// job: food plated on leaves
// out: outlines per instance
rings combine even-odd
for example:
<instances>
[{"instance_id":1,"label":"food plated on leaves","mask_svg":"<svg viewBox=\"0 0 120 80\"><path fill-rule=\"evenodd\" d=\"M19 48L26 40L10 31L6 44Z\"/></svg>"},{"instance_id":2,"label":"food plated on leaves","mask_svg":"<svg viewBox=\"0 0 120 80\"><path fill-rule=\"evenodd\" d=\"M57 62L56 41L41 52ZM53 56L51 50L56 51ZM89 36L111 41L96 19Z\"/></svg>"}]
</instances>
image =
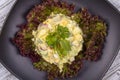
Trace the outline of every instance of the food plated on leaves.
<instances>
[{"instance_id":1,"label":"food plated on leaves","mask_svg":"<svg viewBox=\"0 0 120 80\"><path fill-rule=\"evenodd\" d=\"M49 80L53 80L55 78L62 78L62 79L71 77L75 76L79 72L82 67L83 64L84 66L83 60L95 61L99 60L102 54L102 50L106 35L106 23L101 19L97 16L96 16L91 15L84 7L76 12L74 12L74 7L76 7L72 4L68 4L65 2L53 0L44 0L42 4L37 5L28 13L27 18L27 23L20 26L20 30L18 31L13 39L13 43L17 46L19 50L21 55L24 56L28 57L32 60L34 67L40 70L41 71L46 71L48 74L48 78Z\"/></svg>"}]
</instances>

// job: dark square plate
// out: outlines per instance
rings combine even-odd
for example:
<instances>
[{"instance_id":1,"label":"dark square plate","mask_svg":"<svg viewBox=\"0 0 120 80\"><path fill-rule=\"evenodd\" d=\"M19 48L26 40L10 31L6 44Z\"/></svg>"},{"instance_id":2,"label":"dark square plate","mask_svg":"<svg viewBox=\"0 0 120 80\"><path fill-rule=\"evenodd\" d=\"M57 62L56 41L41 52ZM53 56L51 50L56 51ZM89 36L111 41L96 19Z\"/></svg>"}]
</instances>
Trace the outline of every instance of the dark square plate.
<instances>
[{"instance_id":1,"label":"dark square plate","mask_svg":"<svg viewBox=\"0 0 120 80\"><path fill-rule=\"evenodd\" d=\"M103 51L103 54L100 60L96 62L85 62L83 67L80 71L78 75L71 80L101 80L103 76L108 69L112 63L116 55L117 55L120 42L120 14L111 6L104 0L63 0L66 1L69 3L70 3L74 2L77 7L77 9L81 7L84 7L88 9L92 14L97 15L98 15L106 21L108 25L108 35L106 38L106 40ZM0 37L0 57L1 61L7 68L9 70L14 74L21 79L26 80L44 80L46 79L46 75L45 72L38 71L38 70L33 68L31 61L27 58L20 55L18 49L10 42L10 38L14 37L15 33L20 29L16 27L17 25L22 24L26 22L25 17L29 10L35 5L41 3L41 0L18 0L17 4L15 6L12 10L5 24Z\"/></svg>"}]
</instances>

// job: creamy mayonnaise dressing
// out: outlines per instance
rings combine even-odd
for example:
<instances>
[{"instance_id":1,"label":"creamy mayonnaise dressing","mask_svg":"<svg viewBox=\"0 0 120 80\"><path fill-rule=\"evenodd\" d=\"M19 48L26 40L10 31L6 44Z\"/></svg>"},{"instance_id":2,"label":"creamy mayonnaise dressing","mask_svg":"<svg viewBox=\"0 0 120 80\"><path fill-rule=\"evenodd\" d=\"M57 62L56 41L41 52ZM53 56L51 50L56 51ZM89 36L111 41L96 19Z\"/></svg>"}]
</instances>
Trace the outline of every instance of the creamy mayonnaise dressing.
<instances>
[{"instance_id":1,"label":"creamy mayonnaise dressing","mask_svg":"<svg viewBox=\"0 0 120 80\"><path fill-rule=\"evenodd\" d=\"M52 13L41 25L40 23L37 30L32 32L32 35L35 37L31 40L33 40L36 47L35 51L40 55L41 55L43 59L52 64L54 64L58 66L60 70L61 73L62 71L62 70L64 63L69 63L69 64L73 61L75 60L75 56L77 56L79 52L80 51L82 50L83 42L83 36L82 31L79 26L75 21L71 19L71 17L63 15L64 14L56 14ZM61 25L62 26L67 27L70 33L70 37L69 38L65 38L70 41L71 47L71 51L69 51L69 53L61 59L57 52L58 51L56 51L48 46L46 42L46 38L49 33L50 32L56 31L55 30L55 29L57 25Z\"/></svg>"}]
</instances>

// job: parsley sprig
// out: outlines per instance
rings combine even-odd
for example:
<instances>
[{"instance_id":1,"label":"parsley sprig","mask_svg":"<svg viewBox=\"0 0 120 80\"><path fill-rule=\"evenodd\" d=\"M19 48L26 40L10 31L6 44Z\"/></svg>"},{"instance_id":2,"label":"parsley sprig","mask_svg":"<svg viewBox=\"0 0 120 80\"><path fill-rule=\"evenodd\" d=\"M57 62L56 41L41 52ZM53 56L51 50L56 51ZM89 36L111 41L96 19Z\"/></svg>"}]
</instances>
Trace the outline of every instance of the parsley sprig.
<instances>
[{"instance_id":1,"label":"parsley sprig","mask_svg":"<svg viewBox=\"0 0 120 80\"><path fill-rule=\"evenodd\" d=\"M57 50L57 54L58 53L60 57L66 56L69 50L70 51L71 50L71 46L69 41L65 39L68 38L70 35L70 33L67 27L64 27L60 25L59 25L57 26L56 27L56 28L54 32L50 32L48 36L46 37L46 41L48 45L49 46L55 50L56 52Z\"/></svg>"}]
</instances>

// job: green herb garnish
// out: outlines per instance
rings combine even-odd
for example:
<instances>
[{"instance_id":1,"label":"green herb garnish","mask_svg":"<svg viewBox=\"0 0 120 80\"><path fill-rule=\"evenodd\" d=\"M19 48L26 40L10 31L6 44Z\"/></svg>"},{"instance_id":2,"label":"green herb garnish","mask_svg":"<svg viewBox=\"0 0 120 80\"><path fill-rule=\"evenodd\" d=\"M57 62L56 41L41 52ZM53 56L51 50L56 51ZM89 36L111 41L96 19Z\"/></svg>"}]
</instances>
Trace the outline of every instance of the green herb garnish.
<instances>
[{"instance_id":1,"label":"green herb garnish","mask_svg":"<svg viewBox=\"0 0 120 80\"><path fill-rule=\"evenodd\" d=\"M67 40L65 39L68 38L70 35L70 33L67 27L64 27L60 25L56 26L56 28L54 32L50 32L48 36L46 37L46 41L48 45L49 46L55 50L57 51L57 52L60 56L64 56L67 55L68 51L72 50L71 49L70 42Z\"/></svg>"}]
</instances>

